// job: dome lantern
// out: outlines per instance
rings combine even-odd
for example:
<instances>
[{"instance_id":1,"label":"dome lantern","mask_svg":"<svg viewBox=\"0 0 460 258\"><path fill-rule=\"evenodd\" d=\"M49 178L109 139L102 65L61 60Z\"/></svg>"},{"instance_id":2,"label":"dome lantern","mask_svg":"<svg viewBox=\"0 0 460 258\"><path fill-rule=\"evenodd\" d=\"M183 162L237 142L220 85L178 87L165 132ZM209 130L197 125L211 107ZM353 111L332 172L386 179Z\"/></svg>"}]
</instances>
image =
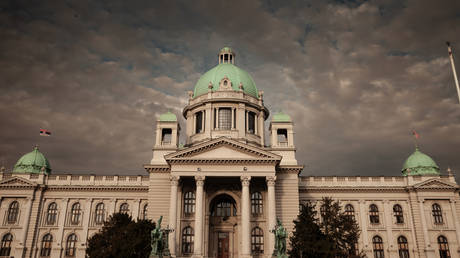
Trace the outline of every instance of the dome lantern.
<instances>
[{"instance_id":1,"label":"dome lantern","mask_svg":"<svg viewBox=\"0 0 460 258\"><path fill-rule=\"evenodd\" d=\"M230 47L225 47L221 49L218 56L219 56L219 64L223 63L234 64L235 57L235 53L233 51Z\"/></svg>"}]
</instances>

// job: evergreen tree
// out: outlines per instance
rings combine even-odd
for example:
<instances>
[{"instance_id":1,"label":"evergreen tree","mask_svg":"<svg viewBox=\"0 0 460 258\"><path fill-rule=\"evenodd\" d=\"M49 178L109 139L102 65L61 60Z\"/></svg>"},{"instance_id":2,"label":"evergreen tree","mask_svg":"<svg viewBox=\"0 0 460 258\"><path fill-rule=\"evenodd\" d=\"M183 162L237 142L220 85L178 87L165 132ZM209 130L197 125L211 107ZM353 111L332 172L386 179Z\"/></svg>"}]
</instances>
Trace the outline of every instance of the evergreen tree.
<instances>
[{"instance_id":1,"label":"evergreen tree","mask_svg":"<svg viewBox=\"0 0 460 258\"><path fill-rule=\"evenodd\" d=\"M151 230L155 227L155 224L149 220L140 220L136 222L129 215L122 213L115 213L105 222L101 231L89 239L86 251L87 256L91 258L114 258L119 257L128 258L149 257L150 251L151 251L150 234Z\"/></svg>"},{"instance_id":2,"label":"evergreen tree","mask_svg":"<svg viewBox=\"0 0 460 258\"><path fill-rule=\"evenodd\" d=\"M323 198L320 208L320 212L321 220L317 215L316 206L310 202L305 203L298 217L294 222L295 225L293 234L290 239L292 248L289 252L291 257L315 257L319 258L364 257L357 254L356 246L359 236L359 228L354 218L345 214L342 210L338 201L334 202L331 198Z\"/></svg>"}]
</instances>

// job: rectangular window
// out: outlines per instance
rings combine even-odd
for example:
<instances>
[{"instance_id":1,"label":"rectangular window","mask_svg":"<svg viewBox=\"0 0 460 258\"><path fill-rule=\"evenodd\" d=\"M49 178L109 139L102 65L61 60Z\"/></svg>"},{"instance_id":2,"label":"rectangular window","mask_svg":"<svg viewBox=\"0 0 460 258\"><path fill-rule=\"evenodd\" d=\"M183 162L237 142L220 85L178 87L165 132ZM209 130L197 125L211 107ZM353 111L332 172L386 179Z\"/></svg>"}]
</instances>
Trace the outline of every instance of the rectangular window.
<instances>
[{"instance_id":1,"label":"rectangular window","mask_svg":"<svg viewBox=\"0 0 460 258\"><path fill-rule=\"evenodd\" d=\"M171 143L172 133L172 129L168 128L164 128L166 129L162 129L162 145L172 144Z\"/></svg>"},{"instance_id":2,"label":"rectangular window","mask_svg":"<svg viewBox=\"0 0 460 258\"><path fill-rule=\"evenodd\" d=\"M250 133L255 133L255 113L251 112L248 112L248 118L247 116L248 122L247 131Z\"/></svg>"},{"instance_id":3,"label":"rectangular window","mask_svg":"<svg viewBox=\"0 0 460 258\"><path fill-rule=\"evenodd\" d=\"M218 119L218 128L222 130L229 130L231 129L232 119L232 113L230 108L219 108Z\"/></svg>"},{"instance_id":4,"label":"rectangular window","mask_svg":"<svg viewBox=\"0 0 460 258\"><path fill-rule=\"evenodd\" d=\"M196 115L196 128L195 133L201 133L203 130L203 126L202 128L203 122L203 112L197 112Z\"/></svg>"},{"instance_id":5,"label":"rectangular window","mask_svg":"<svg viewBox=\"0 0 460 258\"><path fill-rule=\"evenodd\" d=\"M286 146L288 145L287 134L287 130L285 129L278 129L277 132L278 144L281 146Z\"/></svg>"}]
</instances>

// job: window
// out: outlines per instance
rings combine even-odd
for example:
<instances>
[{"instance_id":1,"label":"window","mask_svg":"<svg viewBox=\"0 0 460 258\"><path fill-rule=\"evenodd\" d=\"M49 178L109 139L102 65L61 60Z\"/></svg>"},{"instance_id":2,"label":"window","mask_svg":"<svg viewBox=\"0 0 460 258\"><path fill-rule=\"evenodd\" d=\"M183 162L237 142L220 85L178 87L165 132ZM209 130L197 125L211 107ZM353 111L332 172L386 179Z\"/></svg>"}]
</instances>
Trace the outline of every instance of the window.
<instances>
[{"instance_id":1,"label":"window","mask_svg":"<svg viewBox=\"0 0 460 258\"><path fill-rule=\"evenodd\" d=\"M184 228L182 232L182 253L185 254L189 254L193 253L194 246L194 232L192 227L188 226Z\"/></svg>"},{"instance_id":2,"label":"window","mask_svg":"<svg viewBox=\"0 0 460 258\"><path fill-rule=\"evenodd\" d=\"M72 205L71 212L71 219L70 223L73 225L78 225L80 222L81 212L80 203L77 202Z\"/></svg>"},{"instance_id":3,"label":"window","mask_svg":"<svg viewBox=\"0 0 460 258\"><path fill-rule=\"evenodd\" d=\"M395 218L397 224L401 224L404 223L404 219L402 207L398 204L397 204L393 206L393 210Z\"/></svg>"},{"instance_id":4,"label":"window","mask_svg":"<svg viewBox=\"0 0 460 258\"><path fill-rule=\"evenodd\" d=\"M373 248L374 258L384 258L384 250L383 241L381 237L379 236L374 236L373 239Z\"/></svg>"},{"instance_id":5,"label":"window","mask_svg":"<svg viewBox=\"0 0 460 258\"><path fill-rule=\"evenodd\" d=\"M187 214L193 214L195 211L195 193L193 192L186 192L184 196L184 213Z\"/></svg>"},{"instance_id":6,"label":"window","mask_svg":"<svg viewBox=\"0 0 460 258\"><path fill-rule=\"evenodd\" d=\"M435 202L432 206L432 213L435 225L436 224L443 224L443 221L442 210L440 205L436 203Z\"/></svg>"},{"instance_id":7,"label":"window","mask_svg":"<svg viewBox=\"0 0 460 258\"><path fill-rule=\"evenodd\" d=\"M129 207L128 203L122 203L120 206L119 212L122 213L127 213L125 214L129 213Z\"/></svg>"},{"instance_id":8,"label":"window","mask_svg":"<svg viewBox=\"0 0 460 258\"><path fill-rule=\"evenodd\" d=\"M439 252L440 258L449 258L451 257L448 244L447 238L441 235L441 236L438 237Z\"/></svg>"},{"instance_id":9,"label":"window","mask_svg":"<svg viewBox=\"0 0 460 258\"><path fill-rule=\"evenodd\" d=\"M3 236L0 248L0 256L9 256L11 251L11 244L13 239L13 235L9 233L7 233L7 234Z\"/></svg>"},{"instance_id":10,"label":"window","mask_svg":"<svg viewBox=\"0 0 460 258\"><path fill-rule=\"evenodd\" d=\"M224 130L229 130L231 129L232 121L232 112L230 108L219 108L218 111L218 128Z\"/></svg>"},{"instance_id":11,"label":"window","mask_svg":"<svg viewBox=\"0 0 460 258\"><path fill-rule=\"evenodd\" d=\"M403 236L399 236L397 240L398 244L399 256L401 258L409 258L409 250L408 243L407 239Z\"/></svg>"},{"instance_id":12,"label":"window","mask_svg":"<svg viewBox=\"0 0 460 258\"><path fill-rule=\"evenodd\" d=\"M281 146L287 146L288 142L287 133L287 129L277 129L277 134L278 144Z\"/></svg>"},{"instance_id":13,"label":"window","mask_svg":"<svg viewBox=\"0 0 460 258\"><path fill-rule=\"evenodd\" d=\"M51 234L47 233L49 234L44 235L42 239L42 243L40 252L40 256L45 257L49 257L51 253L51 250L53 238Z\"/></svg>"},{"instance_id":14,"label":"window","mask_svg":"<svg viewBox=\"0 0 460 258\"><path fill-rule=\"evenodd\" d=\"M8 224L15 224L17 221L19 213L19 204L17 201L13 201L10 205L8 211L7 220Z\"/></svg>"},{"instance_id":15,"label":"window","mask_svg":"<svg viewBox=\"0 0 460 258\"><path fill-rule=\"evenodd\" d=\"M148 205L149 204L146 204L143 206L142 219L145 220L147 219Z\"/></svg>"},{"instance_id":16,"label":"window","mask_svg":"<svg viewBox=\"0 0 460 258\"><path fill-rule=\"evenodd\" d=\"M104 203L100 203L96 205L95 214L95 223L96 225L100 225L104 223L105 219L105 208Z\"/></svg>"},{"instance_id":17,"label":"window","mask_svg":"<svg viewBox=\"0 0 460 258\"><path fill-rule=\"evenodd\" d=\"M211 204L211 216L224 217L236 216L236 204L233 198L228 195L223 195L219 196L214 199Z\"/></svg>"},{"instance_id":18,"label":"window","mask_svg":"<svg viewBox=\"0 0 460 258\"><path fill-rule=\"evenodd\" d=\"M251 196L251 211L253 215L261 215L263 212L263 205L262 194L259 192L253 192Z\"/></svg>"},{"instance_id":19,"label":"window","mask_svg":"<svg viewBox=\"0 0 460 258\"><path fill-rule=\"evenodd\" d=\"M167 145L171 144L172 133L172 129L168 128L164 128L163 130L162 128L162 137L161 139L162 145Z\"/></svg>"},{"instance_id":20,"label":"window","mask_svg":"<svg viewBox=\"0 0 460 258\"><path fill-rule=\"evenodd\" d=\"M72 234L68 236L66 243L65 255L69 257L74 257L76 252L76 248L77 236L74 234Z\"/></svg>"},{"instance_id":21,"label":"window","mask_svg":"<svg viewBox=\"0 0 460 258\"><path fill-rule=\"evenodd\" d=\"M247 122L248 120L247 131L250 133L255 133L255 118L256 116L254 112L248 112L247 115Z\"/></svg>"},{"instance_id":22,"label":"window","mask_svg":"<svg viewBox=\"0 0 460 258\"><path fill-rule=\"evenodd\" d=\"M54 202L53 202L48 205L48 206L46 218L46 224L49 225L53 225L56 223L57 217L57 204Z\"/></svg>"},{"instance_id":23,"label":"window","mask_svg":"<svg viewBox=\"0 0 460 258\"><path fill-rule=\"evenodd\" d=\"M196 119L195 123L196 123L195 133L201 133L203 130L203 112L197 112L196 115Z\"/></svg>"},{"instance_id":24,"label":"window","mask_svg":"<svg viewBox=\"0 0 460 258\"><path fill-rule=\"evenodd\" d=\"M263 240L264 240L263 236L263 232L261 228L257 227L254 227L251 233L251 246L252 254L263 254L263 248L264 244Z\"/></svg>"},{"instance_id":25,"label":"window","mask_svg":"<svg viewBox=\"0 0 460 258\"><path fill-rule=\"evenodd\" d=\"M375 224L379 224L379 213L378 208L375 204L371 204L369 207L369 213L370 223Z\"/></svg>"},{"instance_id":26,"label":"window","mask_svg":"<svg viewBox=\"0 0 460 258\"><path fill-rule=\"evenodd\" d=\"M355 219L354 214L354 208L351 204L347 204L345 207L345 216L347 216L350 220L354 220Z\"/></svg>"}]
</instances>

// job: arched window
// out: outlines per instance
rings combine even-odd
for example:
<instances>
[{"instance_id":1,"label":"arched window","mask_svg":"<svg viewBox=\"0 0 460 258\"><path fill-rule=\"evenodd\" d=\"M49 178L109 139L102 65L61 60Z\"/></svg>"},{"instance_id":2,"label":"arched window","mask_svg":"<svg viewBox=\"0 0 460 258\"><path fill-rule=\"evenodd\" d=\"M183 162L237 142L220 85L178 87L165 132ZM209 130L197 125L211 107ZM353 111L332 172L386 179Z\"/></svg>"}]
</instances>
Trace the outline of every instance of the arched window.
<instances>
[{"instance_id":1,"label":"arched window","mask_svg":"<svg viewBox=\"0 0 460 258\"><path fill-rule=\"evenodd\" d=\"M182 232L182 253L185 254L189 254L193 253L194 247L194 232L192 227L188 226L184 228Z\"/></svg>"},{"instance_id":2,"label":"arched window","mask_svg":"<svg viewBox=\"0 0 460 258\"><path fill-rule=\"evenodd\" d=\"M17 221L19 213L19 204L17 201L13 201L10 205L8 211L7 220L8 224L15 224Z\"/></svg>"},{"instance_id":3,"label":"arched window","mask_svg":"<svg viewBox=\"0 0 460 258\"><path fill-rule=\"evenodd\" d=\"M96 205L95 214L95 223L96 225L100 225L104 223L105 219L105 208L104 203L100 203Z\"/></svg>"},{"instance_id":4,"label":"arched window","mask_svg":"<svg viewBox=\"0 0 460 258\"><path fill-rule=\"evenodd\" d=\"M409 258L409 248L407 239L403 236L399 236L397 240L398 244L399 256L401 258Z\"/></svg>"},{"instance_id":5,"label":"arched window","mask_svg":"<svg viewBox=\"0 0 460 258\"><path fill-rule=\"evenodd\" d=\"M68 236L66 243L65 255L70 257L74 257L76 252L76 248L77 236L74 234L72 234Z\"/></svg>"},{"instance_id":6,"label":"arched window","mask_svg":"<svg viewBox=\"0 0 460 258\"><path fill-rule=\"evenodd\" d=\"M374 224L379 224L379 213L378 208L375 204L371 204L369 207L369 214L370 222Z\"/></svg>"},{"instance_id":7,"label":"arched window","mask_svg":"<svg viewBox=\"0 0 460 258\"><path fill-rule=\"evenodd\" d=\"M384 258L384 250L383 241L381 237L379 236L374 236L372 240L373 242L373 248L374 258Z\"/></svg>"},{"instance_id":8,"label":"arched window","mask_svg":"<svg viewBox=\"0 0 460 258\"><path fill-rule=\"evenodd\" d=\"M404 223L404 219L402 207L398 204L395 204L393 207L394 216L396 221L396 223L400 224Z\"/></svg>"},{"instance_id":9,"label":"arched window","mask_svg":"<svg viewBox=\"0 0 460 258\"><path fill-rule=\"evenodd\" d=\"M259 192L253 192L251 196L251 211L253 215L261 215L263 212L263 205L262 194Z\"/></svg>"},{"instance_id":10,"label":"arched window","mask_svg":"<svg viewBox=\"0 0 460 258\"><path fill-rule=\"evenodd\" d=\"M448 244L447 238L441 235L441 236L438 237L439 252L440 258L449 258L451 257Z\"/></svg>"},{"instance_id":11,"label":"arched window","mask_svg":"<svg viewBox=\"0 0 460 258\"><path fill-rule=\"evenodd\" d=\"M122 213L127 213L125 214L129 213L129 207L128 203L122 203L120 206L119 212Z\"/></svg>"},{"instance_id":12,"label":"arched window","mask_svg":"<svg viewBox=\"0 0 460 258\"><path fill-rule=\"evenodd\" d=\"M347 204L345 207L345 214L348 218L353 220L355 219L354 214L354 208L351 204Z\"/></svg>"},{"instance_id":13,"label":"arched window","mask_svg":"<svg viewBox=\"0 0 460 258\"><path fill-rule=\"evenodd\" d=\"M195 193L190 191L191 192L186 192L184 196L184 213L187 214L191 214L195 213Z\"/></svg>"},{"instance_id":14,"label":"arched window","mask_svg":"<svg viewBox=\"0 0 460 258\"><path fill-rule=\"evenodd\" d=\"M44 235L42 239L42 243L40 252L40 256L45 257L49 257L51 253L52 243L53 239L52 235L48 233L49 234Z\"/></svg>"},{"instance_id":15,"label":"arched window","mask_svg":"<svg viewBox=\"0 0 460 258\"><path fill-rule=\"evenodd\" d=\"M71 212L71 222L70 220L71 225L78 225L80 222L81 212L82 212L80 207L80 203L77 202L72 205Z\"/></svg>"},{"instance_id":16,"label":"arched window","mask_svg":"<svg viewBox=\"0 0 460 258\"><path fill-rule=\"evenodd\" d=\"M440 205L436 203L435 202L432 206L432 213L435 225L436 224L443 224L443 221L442 210Z\"/></svg>"},{"instance_id":17,"label":"arched window","mask_svg":"<svg viewBox=\"0 0 460 258\"><path fill-rule=\"evenodd\" d=\"M48 207L46 217L46 224L49 225L53 225L56 223L57 217L57 204L54 202L53 202L48 205Z\"/></svg>"},{"instance_id":18,"label":"arched window","mask_svg":"<svg viewBox=\"0 0 460 258\"><path fill-rule=\"evenodd\" d=\"M148 208L148 204L146 204L143 206L142 219L145 220L147 219Z\"/></svg>"},{"instance_id":19,"label":"arched window","mask_svg":"<svg viewBox=\"0 0 460 258\"><path fill-rule=\"evenodd\" d=\"M261 228L257 227L254 227L251 233L251 246L252 254L263 254L264 241L263 232Z\"/></svg>"},{"instance_id":20,"label":"arched window","mask_svg":"<svg viewBox=\"0 0 460 258\"><path fill-rule=\"evenodd\" d=\"M0 256L10 256L11 248L11 244L13 239L13 235L9 233L8 233L3 236L0 248Z\"/></svg>"},{"instance_id":21,"label":"arched window","mask_svg":"<svg viewBox=\"0 0 460 258\"><path fill-rule=\"evenodd\" d=\"M217 197L213 200L213 201L211 205L211 216L225 217L236 216L237 211L236 208L236 204L232 197L231 197L227 195L222 195Z\"/></svg>"}]
</instances>

